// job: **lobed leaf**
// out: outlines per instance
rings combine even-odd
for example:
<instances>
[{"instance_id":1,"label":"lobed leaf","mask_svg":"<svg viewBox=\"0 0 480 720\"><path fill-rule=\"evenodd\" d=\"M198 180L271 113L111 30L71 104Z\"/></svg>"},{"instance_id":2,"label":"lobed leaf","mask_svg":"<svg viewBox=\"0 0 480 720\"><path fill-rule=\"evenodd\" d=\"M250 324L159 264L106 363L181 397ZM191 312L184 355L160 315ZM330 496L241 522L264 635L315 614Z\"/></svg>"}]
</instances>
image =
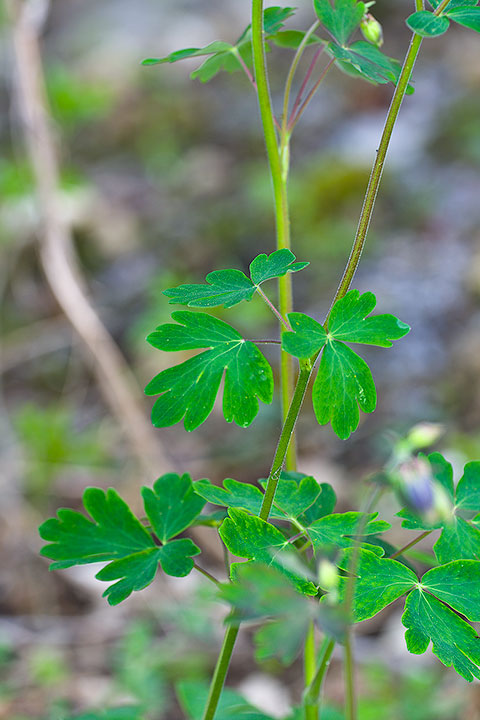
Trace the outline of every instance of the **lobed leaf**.
<instances>
[{"instance_id":1,"label":"lobed leaf","mask_svg":"<svg viewBox=\"0 0 480 720\"><path fill-rule=\"evenodd\" d=\"M295 262L295 255L288 249L273 251L270 255L262 254L256 257L250 265L251 280L242 271L234 269L219 270L209 273L206 278L207 284L186 284L165 290L163 294L170 298L170 304L175 303L195 307L214 307L223 305L225 308L229 308L245 300L250 301L259 285L267 280L284 276L288 272L297 272L305 267L310 263L302 262Z\"/></svg>"},{"instance_id":2,"label":"lobed leaf","mask_svg":"<svg viewBox=\"0 0 480 720\"><path fill-rule=\"evenodd\" d=\"M83 495L83 504L91 519L76 511L62 508L57 512L58 517L47 520L39 529L40 536L48 543L41 551L43 555L55 561L50 565L50 570L99 562L110 562L95 576L100 580L108 581L117 580L103 594L113 606L125 599L135 590L141 590L152 582L156 574L159 563L167 574L177 576L186 576L193 568L192 557L200 553L199 549L190 539L170 540L190 526L205 504L204 500L194 494L191 478L187 475L181 476L171 473L157 479L153 490L144 487L142 491L148 520L162 542L161 546L157 545L151 534L134 515L128 506L113 488L106 492L97 488L88 488Z\"/></svg>"},{"instance_id":3,"label":"lobed leaf","mask_svg":"<svg viewBox=\"0 0 480 720\"><path fill-rule=\"evenodd\" d=\"M414 572L403 564L395 560L378 557L374 552L360 548L358 550L346 549L338 565L342 570L355 573L353 604L352 608L354 620L358 622L372 617L418 584L418 579ZM350 577L340 577L339 595L341 602L345 600L350 582ZM352 567L353 563L352 558L356 560L356 567Z\"/></svg>"},{"instance_id":4,"label":"lobed leaf","mask_svg":"<svg viewBox=\"0 0 480 720\"><path fill-rule=\"evenodd\" d=\"M434 15L434 13L425 10L421 10L414 13L407 18L406 23L411 30L423 37L434 37L445 33L448 29L450 24L448 18L443 15L439 16Z\"/></svg>"},{"instance_id":5,"label":"lobed leaf","mask_svg":"<svg viewBox=\"0 0 480 720\"><path fill-rule=\"evenodd\" d=\"M359 407L366 412L373 412L376 406L376 392L374 382L368 365L343 341L387 347L391 347L392 341L402 337L409 331L410 327L390 314L366 317L374 308L376 303L375 296L368 292L361 295L358 290L351 290L332 307L328 324L328 331L317 321L301 313L289 313L288 318L293 331L282 334L282 348L298 358L314 358L323 348L323 353L316 379L313 386L312 395L315 414L320 425L331 422L333 430L342 439L347 439L359 424Z\"/></svg>"},{"instance_id":6,"label":"lobed leaf","mask_svg":"<svg viewBox=\"0 0 480 720\"><path fill-rule=\"evenodd\" d=\"M292 555L288 541L280 531L271 524L242 510L231 508L219 531L221 538L230 552L238 557L253 560L277 567L285 576L291 580L299 591L307 595L314 595L317 591L316 586L310 581L294 570L290 569L291 565L290 559ZM232 571L234 574L239 564L232 564Z\"/></svg>"},{"instance_id":7,"label":"lobed leaf","mask_svg":"<svg viewBox=\"0 0 480 720\"><path fill-rule=\"evenodd\" d=\"M190 432L204 422L212 411L221 380L225 374L223 402L223 413L227 422L234 422L243 428L249 426L258 412L259 406L258 399L265 403L271 403L273 395L273 374L270 366L260 351L252 342L244 340L238 332L222 321L203 313L173 312L172 317L178 324L164 324L146 338L154 348L166 351L173 351L206 348L210 348L176 366L163 370L147 385L145 392L149 395L160 395L152 409L152 421L155 427L171 426L184 419L185 429Z\"/></svg>"},{"instance_id":8,"label":"lobed leaf","mask_svg":"<svg viewBox=\"0 0 480 720\"><path fill-rule=\"evenodd\" d=\"M416 588L408 597L406 601L402 622L407 629L405 637L408 650L414 654L423 654L432 642L432 651L446 667L453 666L456 671L469 682L475 678L480 679L480 639L475 631L471 626L448 607L435 597Z\"/></svg>"},{"instance_id":9,"label":"lobed leaf","mask_svg":"<svg viewBox=\"0 0 480 720\"><path fill-rule=\"evenodd\" d=\"M266 715L252 706L248 701L235 691L229 688L223 688L215 714L215 720L231 720L239 716L243 720L273 720L271 717ZM180 704L186 715L190 720L197 720L201 717L208 699L209 691L208 684L197 681L191 681L183 680L176 685L176 690Z\"/></svg>"},{"instance_id":10,"label":"lobed leaf","mask_svg":"<svg viewBox=\"0 0 480 720\"><path fill-rule=\"evenodd\" d=\"M378 513L351 512L330 514L317 520L307 528L315 550L319 552L324 552L332 548L343 549L353 546L358 536L364 537L386 531L391 527L389 523L377 519ZM368 545L368 550L380 555L384 552L380 546ZM368 542L363 544L367 546Z\"/></svg>"},{"instance_id":11,"label":"lobed leaf","mask_svg":"<svg viewBox=\"0 0 480 720\"><path fill-rule=\"evenodd\" d=\"M463 5L467 5L467 3L462 2L462 6L451 8L452 3L451 2L446 11L448 18L463 26L480 33L480 8L476 7L463 7Z\"/></svg>"},{"instance_id":12,"label":"lobed leaf","mask_svg":"<svg viewBox=\"0 0 480 720\"><path fill-rule=\"evenodd\" d=\"M356 0L334 0L333 7L329 0L314 0L314 8L318 18L324 27L341 46L345 45L354 31L359 27L365 13L365 4Z\"/></svg>"}]
</instances>

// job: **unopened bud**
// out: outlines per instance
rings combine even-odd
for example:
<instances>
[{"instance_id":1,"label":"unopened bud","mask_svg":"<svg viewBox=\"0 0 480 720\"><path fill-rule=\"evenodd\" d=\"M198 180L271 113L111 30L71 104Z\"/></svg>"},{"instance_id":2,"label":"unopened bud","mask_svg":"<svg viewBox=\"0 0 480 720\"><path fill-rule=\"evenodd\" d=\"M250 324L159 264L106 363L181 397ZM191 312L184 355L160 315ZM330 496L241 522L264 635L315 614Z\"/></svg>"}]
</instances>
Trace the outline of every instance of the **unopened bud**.
<instances>
[{"instance_id":1,"label":"unopened bud","mask_svg":"<svg viewBox=\"0 0 480 720\"><path fill-rule=\"evenodd\" d=\"M381 24L377 21L371 13L367 13L364 17L361 22L360 28L363 35L366 40L378 47L383 46L383 32Z\"/></svg>"},{"instance_id":2,"label":"unopened bud","mask_svg":"<svg viewBox=\"0 0 480 720\"><path fill-rule=\"evenodd\" d=\"M428 447L436 442L440 438L444 431L443 425L436 423L423 422L418 424L411 428L406 438L408 444L412 450L419 450Z\"/></svg>"},{"instance_id":3,"label":"unopened bud","mask_svg":"<svg viewBox=\"0 0 480 720\"><path fill-rule=\"evenodd\" d=\"M334 604L337 602L338 596L339 575L337 568L333 563L326 559L322 559L319 564L318 569L318 582L320 587L324 590L328 591L328 601Z\"/></svg>"},{"instance_id":4,"label":"unopened bud","mask_svg":"<svg viewBox=\"0 0 480 720\"><path fill-rule=\"evenodd\" d=\"M431 468L427 460L422 458L414 457L400 465L398 469L398 489L401 499L409 509L418 514L423 514L432 509L434 498L434 489Z\"/></svg>"}]
</instances>

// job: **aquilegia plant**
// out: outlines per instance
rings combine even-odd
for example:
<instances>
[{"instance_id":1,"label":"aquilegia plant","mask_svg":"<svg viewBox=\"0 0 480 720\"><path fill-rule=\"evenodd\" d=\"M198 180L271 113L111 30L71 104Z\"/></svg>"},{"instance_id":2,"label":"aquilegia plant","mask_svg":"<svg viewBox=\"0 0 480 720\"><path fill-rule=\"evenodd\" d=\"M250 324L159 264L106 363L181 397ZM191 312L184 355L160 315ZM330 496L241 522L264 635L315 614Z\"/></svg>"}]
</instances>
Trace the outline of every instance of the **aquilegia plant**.
<instances>
[{"instance_id":1,"label":"aquilegia plant","mask_svg":"<svg viewBox=\"0 0 480 720\"><path fill-rule=\"evenodd\" d=\"M414 92L409 80L423 40L446 32L452 22L480 33L480 11L476 0L431 0L431 10L419 0L406 22L413 34L403 65L382 53L382 28L370 11L373 3L354 0L313 0L314 22L307 31L284 28L295 8L263 6L263 0L252 0L252 21L235 43L216 41L203 48L191 48L143 61L148 66L195 57L204 57L192 76L206 83L221 71L244 72L257 95L273 188L277 244L275 251L253 258L247 274L239 269L214 270L201 282L164 290L171 303L187 308L173 312L171 322L158 326L147 339L160 352L199 351L183 362L160 372L147 386L146 394L157 397L153 409L153 424L160 429L181 422L191 432L208 419L223 380L224 419L245 428L254 421L261 403L271 403L274 392L273 372L258 343L244 338L234 327L198 308L229 307L260 297L278 317L280 332L280 392L282 403L282 427L268 479L249 484L226 478L221 488L204 479L193 482L189 476L169 473L142 491L146 520L140 521L114 489L87 488L83 500L87 515L65 508L39 528L46 545L41 552L53 560L51 570L103 561L97 579L110 583L104 594L113 606L151 583L159 571L179 578L199 570L218 585L218 597L230 605L225 636L207 697L183 698L187 714L195 720L223 720L228 717L267 718L229 691L221 695L237 635L244 620L258 624L255 639L258 659L277 658L289 665L304 648L305 693L291 718L317 720L321 715L321 687L336 643L344 648L345 718L357 718L351 640L353 624L372 617L401 596L405 598L403 620L409 652L421 654L430 646L438 659L469 681L480 677L480 639L470 622L480 621L480 462L469 462L455 488L451 465L439 454L418 454L433 440L432 427L419 426L396 445L361 512L335 512L336 498L332 488L296 471L295 427L310 381L315 416L320 425L330 424L339 438L346 440L358 427L360 412L374 412L377 393L369 366L356 351L359 344L388 348L408 333L409 327L392 315L374 314L375 295L350 288L366 238L390 139L404 96ZM298 262L290 248L288 202L289 147L294 129L324 77L340 69L362 82L394 84L394 91L366 193L353 248L324 324L292 310L292 273L308 272L308 262ZM220 583L196 562L201 550L184 532L198 524L209 525L232 555L243 561L230 564L228 581ZM278 46L293 50L280 116L274 116L267 77L266 52ZM410 543L398 550L382 537L390 527L374 510L380 494L392 491L398 499L403 526L416 533ZM420 578L408 558L412 547L434 530L442 530L431 555L430 568ZM293 97L299 61L308 53L311 61ZM279 282L279 308L267 297L273 281Z\"/></svg>"}]
</instances>

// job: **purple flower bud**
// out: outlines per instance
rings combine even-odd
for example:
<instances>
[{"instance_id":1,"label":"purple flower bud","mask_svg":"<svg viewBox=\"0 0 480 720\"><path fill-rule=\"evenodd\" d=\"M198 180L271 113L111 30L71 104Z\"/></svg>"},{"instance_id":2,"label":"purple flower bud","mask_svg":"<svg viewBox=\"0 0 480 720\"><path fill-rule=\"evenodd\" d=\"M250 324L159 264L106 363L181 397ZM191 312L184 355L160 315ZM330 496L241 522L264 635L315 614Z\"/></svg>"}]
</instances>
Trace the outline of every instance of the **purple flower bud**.
<instances>
[{"instance_id":1,"label":"purple flower bud","mask_svg":"<svg viewBox=\"0 0 480 720\"><path fill-rule=\"evenodd\" d=\"M408 461L401 464L398 469L399 476L398 483L398 488L400 496L407 507L414 512L422 515L431 510L434 504L434 488L431 470L429 463L425 460L421 458L413 458Z\"/></svg>"}]
</instances>

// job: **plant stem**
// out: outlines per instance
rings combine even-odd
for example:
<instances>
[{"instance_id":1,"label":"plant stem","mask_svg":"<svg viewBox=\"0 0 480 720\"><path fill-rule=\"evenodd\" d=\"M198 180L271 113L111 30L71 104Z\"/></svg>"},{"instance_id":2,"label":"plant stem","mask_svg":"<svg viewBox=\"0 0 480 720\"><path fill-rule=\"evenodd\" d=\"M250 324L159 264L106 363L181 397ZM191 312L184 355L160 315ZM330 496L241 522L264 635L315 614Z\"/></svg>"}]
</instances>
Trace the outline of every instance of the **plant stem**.
<instances>
[{"instance_id":1,"label":"plant stem","mask_svg":"<svg viewBox=\"0 0 480 720\"><path fill-rule=\"evenodd\" d=\"M413 69L422 41L422 37L414 33L398 80L386 120L380 143L372 169L358 226L352 250L332 305L339 299L343 297L349 289L359 263L372 216L384 166L385 159L393 131L403 99L405 95Z\"/></svg>"},{"instance_id":2,"label":"plant stem","mask_svg":"<svg viewBox=\"0 0 480 720\"><path fill-rule=\"evenodd\" d=\"M212 582L217 585L219 585L220 581L213 576L213 575L203 568L195 563L194 564L194 569L196 570L207 578Z\"/></svg>"},{"instance_id":3,"label":"plant stem","mask_svg":"<svg viewBox=\"0 0 480 720\"><path fill-rule=\"evenodd\" d=\"M311 706L315 706L317 710L317 718L320 701L320 695L322 686L330 661L335 645L335 640L326 637L321 651L320 660L318 667L310 684L305 690L303 699L304 707Z\"/></svg>"},{"instance_id":4,"label":"plant stem","mask_svg":"<svg viewBox=\"0 0 480 720\"><path fill-rule=\"evenodd\" d=\"M287 196L288 157L288 143L283 139L279 152L268 82L263 30L263 0L252 0L252 44L255 78L260 112L273 187L276 228L276 249L290 248L290 227ZM294 382L294 369L293 358L282 350L280 363L281 379L282 418L285 421L293 392ZM293 308L291 272L279 279L279 309L284 319ZM293 438L287 454L287 468L292 470L296 469L296 458L295 441ZM282 324L280 332L286 331Z\"/></svg>"},{"instance_id":5,"label":"plant stem","mask_svg":"<svg viewBox=\"0 0 480 720\"><path fill-rule=\"evenodd\" d=\"M227 628L224 639L221 651L217 661L208 696L205 710L203 715L202 720L213 720L225 680L234 646L239 629L237 626L232 625Z\"/></svg>"},{"instance_id":6,"label":"plant stem","mask_svg":"<svg viewBox=\"0 0 480 720\"><path fill-rule=\"evenodd\" d=\"M292 114L289 125L289 130L291 134L294 128L304 111L316 92L326 76L328 72L334 63L336 59L331 58L325 67L320 76L297 111L295 115Z\"/></svg>"},{"instance_id":7,"label":"plant stem","mask_svg":"<svg viewBox=\"0 0 480 720\"><path fill-rule=\"evenodd\" d=\"M439 16L444 10L448 4L449 4L450 0L442 0L442 2L440 4L433 13L434 15Z\"/></svg>"},{"instance_id":8,"label":"plant stem","mask_svg":"<svg viewBox=\"0 0 480 720\"><path fill-rule=\"evenodd\" d=\"M313 621L310 621L304 645L304 684L305 688L308 688L314 679L316 670L316 659L315 636L315 626ZM315 704L310 704L304 703L304 712L305 720L318 720L318 706Z\"/></svg>"},{"instance_id":9,"label":"plant stem","mask_svg":"<svg viewBox=\"0 0 480 720\"><path fill-rule=\"evenodd\" d=\"M311 363L303 361L301 365L294 393L282 430L268 479L261 509L259 515L260 518L266 521L270 513L279 479L284 465L288 450L294 431L295 426L304 398L312 370Z\"/></svg>"},{"instance_id":10,"label":"plant stem","mask_svg":"<svg viewBox=\"0 0 480 720\"><path fill-rule=\"evenodd\" d=\"M306 74L295 99L292 110L289 120L289 125L291 120L294 116L299 106L303 99L303 95L309 80L312 74L316 64L319 58L323 52L324 48L320 47L315 53L307 70Z\"/></svg>"},{"instance_id":11,"label":"plant stem","mask_svg":"<svg viewBox=\"0 0 480 720\"><path fill-rule=\"evenodd\" d=\"M416 538L401 548L388 558L393 559L401 555L429 535L433 530L427 530L421 534Z\"/></svg>"},{"instance_id":12,"label":"plant stem","mask_svg":"<svg viewBox=\"0 0 480 720\"><path fill-rule=\"evenodd\" d=\"M316 20L307 31L297 49L289 70L286 81L284 94L282 120L282 138L287 136L288 130L288 114L290 97L294 76L299 63L311 36L319 26L320 22ZM313 66L310 71L310 75L313 68Z\"/></svg>"},{"instance_id":13,"label":"plant stem","mask_svg":"<svg viewBox=\"0 0 480 720\"><path fill-rule=\"evenodd\" d=\"M345 641L344 662L345 699L345 716L346 720L357 720L356 693L355 694L354 662L352 646L352 635L351 628L348 627Z\"/></svg>"},{"instance_id":14,"label":"plant stem","mask_svg":"<svg viewBox=\"0 0 480 720\"><path fill-rule=\"evenodd\" d=\"M265 302L269 307L286 330L291 331L291 327L287 320L285 319L279 311L269 299L261 288L260 286L256 286L257 291Z\"/></svg>"}]
</instances>

